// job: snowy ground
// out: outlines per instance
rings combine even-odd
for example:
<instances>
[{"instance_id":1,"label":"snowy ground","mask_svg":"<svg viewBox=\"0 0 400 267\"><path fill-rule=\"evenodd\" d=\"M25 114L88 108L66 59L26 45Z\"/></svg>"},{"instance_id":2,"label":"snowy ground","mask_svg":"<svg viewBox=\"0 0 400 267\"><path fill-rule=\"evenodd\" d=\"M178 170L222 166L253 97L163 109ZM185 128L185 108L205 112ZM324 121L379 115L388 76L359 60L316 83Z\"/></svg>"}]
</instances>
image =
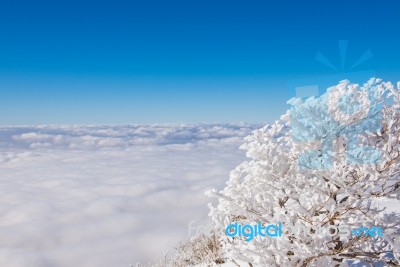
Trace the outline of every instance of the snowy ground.
<instances>
[{"instance_id":1,"label":"snowy ground","mask_svg":"<svg viewBox=\"0 0 400 267\"><path fill-rule=\"evenodd\" d=\"M207 203L211 201L202 193L210 187L223 187L230 170L244 159L244 152L238 149L244 136L261 125L200 124L196 125L108 126L74 126L0 127L0 266L15 267L94 267L127 266L138 261L147 262L161 258L164 250L168 250L188 236L188 225L191 220L194 228L199 227L207 217Z\"/></svg>"}]
</instances>

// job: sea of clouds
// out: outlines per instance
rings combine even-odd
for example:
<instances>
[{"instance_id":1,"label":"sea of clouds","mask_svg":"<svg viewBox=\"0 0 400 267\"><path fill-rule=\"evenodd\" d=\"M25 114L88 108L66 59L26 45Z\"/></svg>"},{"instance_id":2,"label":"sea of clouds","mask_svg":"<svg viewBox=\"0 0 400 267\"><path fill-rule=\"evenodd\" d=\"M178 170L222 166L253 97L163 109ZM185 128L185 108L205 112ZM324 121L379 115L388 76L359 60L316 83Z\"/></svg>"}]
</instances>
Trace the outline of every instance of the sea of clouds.
<instances>
[{"instance_id":1,"label":"sea of clouds","mask_svg":"<svg viewBox=\"0 0 400 267\"><path fill-rule=\"evenodd\" d=\"M0 127L0 266L15 267L102 267L135 265L138 261L149 262L162 258L164 251L172 253L174 245L188 237L188 225L191 221L198 225L207 218L207 203L214 201L204 196L204 191L212 187L223 188L228 178L229 171L245 159L245 152L239 149L244 137L262 125L244 124L196 124L186 125L54 126Z\"/></svg>"}]
</instances>

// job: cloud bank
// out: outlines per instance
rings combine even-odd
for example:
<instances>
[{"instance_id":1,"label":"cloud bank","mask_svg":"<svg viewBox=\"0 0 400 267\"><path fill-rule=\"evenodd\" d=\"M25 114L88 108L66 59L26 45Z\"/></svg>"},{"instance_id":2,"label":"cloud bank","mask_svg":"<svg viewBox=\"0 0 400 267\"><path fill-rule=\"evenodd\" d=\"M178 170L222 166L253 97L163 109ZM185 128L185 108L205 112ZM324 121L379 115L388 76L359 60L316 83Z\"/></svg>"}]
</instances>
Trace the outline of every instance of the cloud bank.
<instances>
[{"instance_id":1,"label":"cloud bank","mask_svg":"<svg viewBox=\"0 0 400 267\"><path fill-rule=\"evenodd\" d=\"M261 125L243 124L196 124L192 125L176 125L64 126L0 127L0 233L0 266L15 267L68 267L72 266L91 267L127 266L138 261L146 262L161 258L164 250L171 250L176 243L187 238L189 221L200 222L207 217L208 210L205 204L211 201L202 192L212 187L223 187L230 170L245 158L244 152L238 149L244 137Z\"/></svg>"}]
</instances>

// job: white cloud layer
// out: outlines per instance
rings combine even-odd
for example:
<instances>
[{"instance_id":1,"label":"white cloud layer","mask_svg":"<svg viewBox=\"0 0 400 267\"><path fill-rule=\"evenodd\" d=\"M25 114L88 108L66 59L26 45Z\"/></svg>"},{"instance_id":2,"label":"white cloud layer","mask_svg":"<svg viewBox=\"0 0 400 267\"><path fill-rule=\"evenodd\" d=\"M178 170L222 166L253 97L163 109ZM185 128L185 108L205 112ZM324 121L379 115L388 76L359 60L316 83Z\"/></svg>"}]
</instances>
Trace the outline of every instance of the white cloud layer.
<instances>
[{"instance_id":1,"label":"white cloud layer","mask_svg":"<svg viewBox=\"0 0 400 267\"><path fill-rule=\"evenodd\" d=\"M161 258L164 250L171 250L176 243L187 237L189 221L200 222L207 217L208 210L206 204L211 201L202 192L212 187L223 187L230 171L245 158L244 152L238 149L244 137L260 125L238 124L198 124L194 125L170 125L78 126L0 127L0 266L15 267L94 267L127 266L138 261L147 262Z\"/></svg>"}]
</instances>

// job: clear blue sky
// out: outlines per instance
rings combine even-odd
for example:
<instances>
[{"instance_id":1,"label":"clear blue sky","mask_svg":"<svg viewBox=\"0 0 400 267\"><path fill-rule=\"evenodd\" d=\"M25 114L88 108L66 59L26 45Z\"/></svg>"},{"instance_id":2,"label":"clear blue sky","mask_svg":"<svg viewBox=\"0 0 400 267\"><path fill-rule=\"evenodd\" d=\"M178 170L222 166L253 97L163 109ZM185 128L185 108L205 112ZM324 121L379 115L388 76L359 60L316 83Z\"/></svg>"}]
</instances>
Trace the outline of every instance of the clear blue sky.
<instances>
[{"instance_id":1,"label":"clear blue sky","mask_svg":"<svg viewBox=\"0 0 400 267\"><path fill-rule=\"evenodd\" d=\"M294 95L287 84L298 79L312 79L327 75L346 74L350 72L374 71L376 75L388 80L400 80L400 4L396 1L225 1L216 0L186 1L118 1L16 1L0 2L0 124L144 123L231 122L245 121L254 122L274 121L286 108L286 100ZM342 68L338 40L348 40L344 67ZM315 60L319 51L338 69L333 69ZM370 53L366 61L351 69L352 65L369 49Z\"/></svg>"}]
</instances>

